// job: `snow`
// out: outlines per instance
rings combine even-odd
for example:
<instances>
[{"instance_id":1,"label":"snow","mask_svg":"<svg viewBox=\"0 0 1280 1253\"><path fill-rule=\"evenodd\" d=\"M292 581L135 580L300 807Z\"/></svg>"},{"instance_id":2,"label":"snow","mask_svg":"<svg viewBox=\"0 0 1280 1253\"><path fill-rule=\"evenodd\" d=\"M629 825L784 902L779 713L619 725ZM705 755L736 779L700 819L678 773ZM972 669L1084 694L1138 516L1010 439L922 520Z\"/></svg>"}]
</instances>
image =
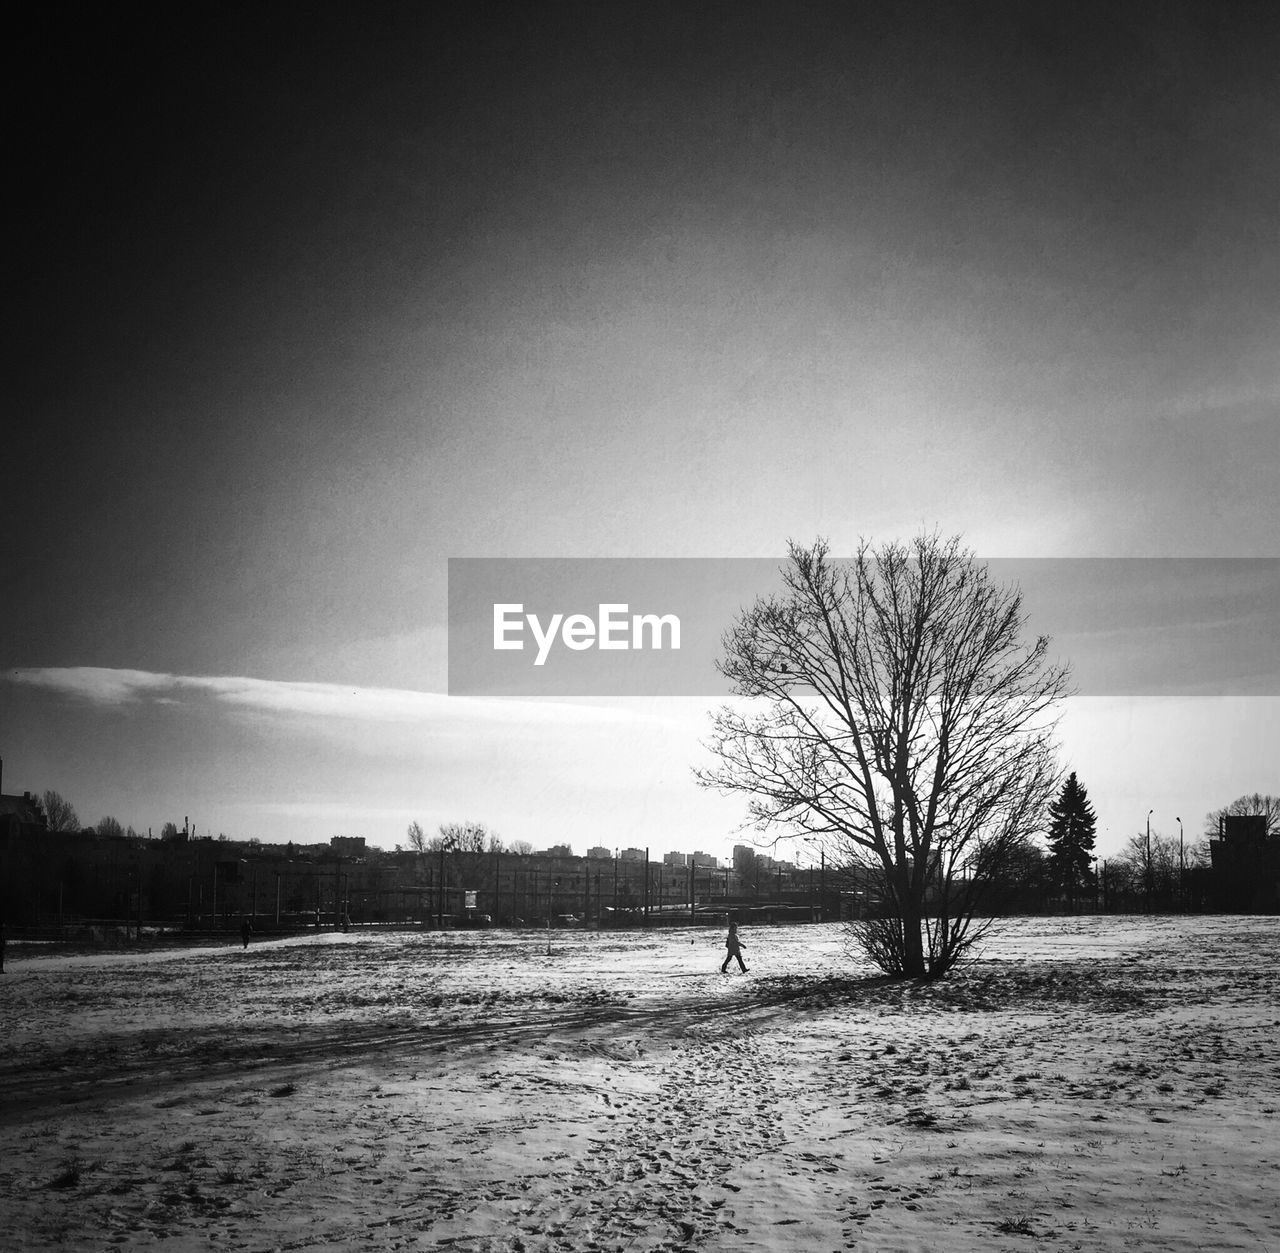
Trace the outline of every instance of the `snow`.
<instances>
[{"instance_id":1,"label":"snow","mask_svg":"<svg viewBox=\"0 0 1280 1253\"><path fill-rule=\"evenodd\" d=\"M1014 920L1001 926L972 966L933 986L891 985L846 952L841 927L742 928L750 975L720 974L722 931L332 934L183 951L13 957L0 981L0 1200L6 1248L611 1250L1264 1249L1280 1247L1280 918L1086 918Z\"/></svg>"}]
</instances>

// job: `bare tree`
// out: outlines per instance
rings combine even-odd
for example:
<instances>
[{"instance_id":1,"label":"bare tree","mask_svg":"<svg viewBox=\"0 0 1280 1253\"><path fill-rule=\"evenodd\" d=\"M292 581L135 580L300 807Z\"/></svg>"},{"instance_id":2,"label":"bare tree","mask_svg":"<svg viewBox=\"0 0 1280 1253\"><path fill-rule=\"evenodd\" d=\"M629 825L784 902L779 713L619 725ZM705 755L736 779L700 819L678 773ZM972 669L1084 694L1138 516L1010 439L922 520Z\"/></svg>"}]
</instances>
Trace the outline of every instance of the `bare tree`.
<instances>
[{"instance_id":1,"label":"bare tree","mask_svg":"<svg viewBox=\"0 0 1280 1253\"><path fill-rule=\"evenodd\" d=\"M431 840L430 844L433 849L443 848L460 853L481 853L488 850L490 833L484 824L471 821L440 824L439 834Z\"/></svg>"},{"instance_id":2,"label":"bare tree","mask_svg":"<svg viewBox=\"0 0 1280 1253\"><path fill-rule=\"evenodd\" d=\"M437 835L427 840L427 847L432 853L440 855L440 865L446 882L459 890L476 890L493 886L496 882L496 867L494 856L504 851L501 839L484 824L472 821L440 824Z\"/></svg>"},{"instance_id":3,"label":"bare tree","mask_svg":"<svg viewBox=\"0 0 1280 1253\"><path fill-rule=\"evenodd\" d=\"M422 827L418 822L414 820L407 829L408 846L413 852L424 853L428 848L428 840Z\"/></svg>"},{"instance_id":4,"label":"bare tree","mask_svg":"<svg viewBox=\"0 0 1280 1253\"><path fill-rule=\"evenodd\" d=\"M123 826L115 817L107 815L101 818L96 825L95 829L100 836L113 837L121 837L125 834Z\"/></svg>"},{"instance_id":5,"label":"bare tree","mask_svg":"<svg viewBox=\"0 0 1280 1253\"><path fill-rule=\"evenodd\" d=\"M81 826L79 818L73 805L54 790L48 790L43 793L42 802L46 817L48 830L54 832L79 831Z\"/></svg>"},{"instance_id":6,"label":"bare tree","mask_svg":"<svg viewBox=\"0 0 1280 1253\"><path fill-rule=\"evenodd\" d=\"M864 541L852 563L832 563L825 541L806 549L792 544L783 574L785 594L759 600L726 633L721 670L747 704L717 712L709 746L719 761L695 775L703 785L748 796L750 821L760 828L798 832L825 842L829 858L860 876L881 899L879 916L856 925L855 936L878 966L896 977L939 977L955 966L986 927L979 914L984 894L1022 839L1039 828L1058 779L1053 746L1053 708L1067 690L1067 669L1047 662L1048 638L1022 643L1025 621L1018 589L998 587L958 540L925 535L908 544L887 544L874 551Z\"/></svg>"},{"instance_id":7,"label":"bare tree","mask_svg":"<svg viewBox=\"0 0 1280 1253\"><path fill-rule=\"evenodd\" d=\"M753 849L743 847L739 850L735 848L734 869L743 887L751 889L758 898L760 892L760 879L761 875L760 862L760 855ZM833 865L833 874L835 869Z\"/></svg>"},{"instance_id":8,"label":"bare tree","mask_svg":"<svg viewBox=\"0 0 1280 1253\"><path fill-rule=\"evenodd\" d=\"M1170 908L1177 899L1182 881L1183 867L1199 864L1200 858L1192 850L1180 849L1178 837L1153 832L1149 836L1139 831L1128 840L1119 855L1110 861L1110 871L1115 892L1141 899L1146 908Z\"/></svg>"},{"instance_id":9,"label":"bare tree","mask_svg":"<svg viewBox=\"0 0 1280 1253\"><path fill-rule=\"evenodd\" d=\"M513 840L509 845L507 851L518 856L526 856L532 854L534 850L532 843L526 840Z\"/></svg>"}]
</instances>

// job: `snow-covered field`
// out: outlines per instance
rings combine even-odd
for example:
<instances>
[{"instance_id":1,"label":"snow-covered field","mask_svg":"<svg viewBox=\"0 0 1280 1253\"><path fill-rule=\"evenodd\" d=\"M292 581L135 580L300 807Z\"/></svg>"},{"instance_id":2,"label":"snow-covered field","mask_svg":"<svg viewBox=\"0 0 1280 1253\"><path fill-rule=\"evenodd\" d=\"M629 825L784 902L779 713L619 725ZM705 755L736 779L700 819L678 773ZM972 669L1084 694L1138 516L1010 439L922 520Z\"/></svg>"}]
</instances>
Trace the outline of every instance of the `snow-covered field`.
<instances>
[{"instance_id":1,"label":"snow-covered field","mask_svg":"<svg viewBox=\"0 0 1280 1253\"><path fill-rule=\"evenodd\" d=\"M981 961L936 986L888 985L845 953L840 927L744 928L749 975L720 975L722 932L556 933L547 933L332 934L214 949L11 959L0 983L0 1248L27 1249L890 1250L1280 1250L1280 918L1116 918L1013 920L988 942Z\"/></svg>"}]
</instances>

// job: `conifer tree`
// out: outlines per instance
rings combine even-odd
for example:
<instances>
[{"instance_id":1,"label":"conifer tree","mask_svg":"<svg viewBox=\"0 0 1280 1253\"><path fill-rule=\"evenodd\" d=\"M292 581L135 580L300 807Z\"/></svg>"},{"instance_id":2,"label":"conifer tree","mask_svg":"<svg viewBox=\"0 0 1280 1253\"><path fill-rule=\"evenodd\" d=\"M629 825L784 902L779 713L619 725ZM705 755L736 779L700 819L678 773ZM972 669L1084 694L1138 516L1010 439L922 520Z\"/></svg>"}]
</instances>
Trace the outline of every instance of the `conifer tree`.
<instances>
[{"instance_id":1,"label":"conifer tree","mask_svg":"<svg viewBox=\"0 0 1280 1253\"><path fill-rule=\"evenodd\" d=\"M1090 855L1095 845L1096 816L1088 800L1086 789L1079 783L1073 770L1064 784L1059 797L1049 805L1050 824L1048 837L1049 849L1049 872L1054 882L1065 891L1071 911L1075 912L1078 895L1082 889L1091 892L1094 881Z\"/></svg>"}]
</instances>

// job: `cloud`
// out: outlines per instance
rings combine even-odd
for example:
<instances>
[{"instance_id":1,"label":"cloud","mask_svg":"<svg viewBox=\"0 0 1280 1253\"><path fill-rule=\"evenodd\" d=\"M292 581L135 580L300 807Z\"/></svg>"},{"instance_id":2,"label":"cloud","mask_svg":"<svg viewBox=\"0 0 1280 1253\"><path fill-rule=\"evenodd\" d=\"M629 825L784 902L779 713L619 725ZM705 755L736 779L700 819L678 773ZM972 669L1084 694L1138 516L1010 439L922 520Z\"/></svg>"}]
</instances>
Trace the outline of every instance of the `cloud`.
<instances>
[{"instance_id":1,"label":"cloud","mask_svg":"<svg viewBox=\"0 0 1280 1253\"><path fill-rule=\"evenodd\" d=\"M181 704L204 696L237 710L267 715L378 724L407 724L430 726L475 722L499 725L586 725L655 720L652 715L633 709L552 701L467 697L401 689L370 688L314 682L292 682L237 676L190 676L94 667L18 668L7 672L8 681L53 692L108 708L142 704Z\"/></svg>"},{"instance_id":2,"label":"cloud","mask_svg":"<svg viewBox=\"0 0 1280 1253\"><path fill-rule=\"evenodd\" d=\"M11 682L48 689L61 694L86 700L94 704L115 705L135 703L150 694L162 692L174 685L174 676L143 671L89 667L30 668L9 670L7 677Z\"/></svg>"}]
</instances>

